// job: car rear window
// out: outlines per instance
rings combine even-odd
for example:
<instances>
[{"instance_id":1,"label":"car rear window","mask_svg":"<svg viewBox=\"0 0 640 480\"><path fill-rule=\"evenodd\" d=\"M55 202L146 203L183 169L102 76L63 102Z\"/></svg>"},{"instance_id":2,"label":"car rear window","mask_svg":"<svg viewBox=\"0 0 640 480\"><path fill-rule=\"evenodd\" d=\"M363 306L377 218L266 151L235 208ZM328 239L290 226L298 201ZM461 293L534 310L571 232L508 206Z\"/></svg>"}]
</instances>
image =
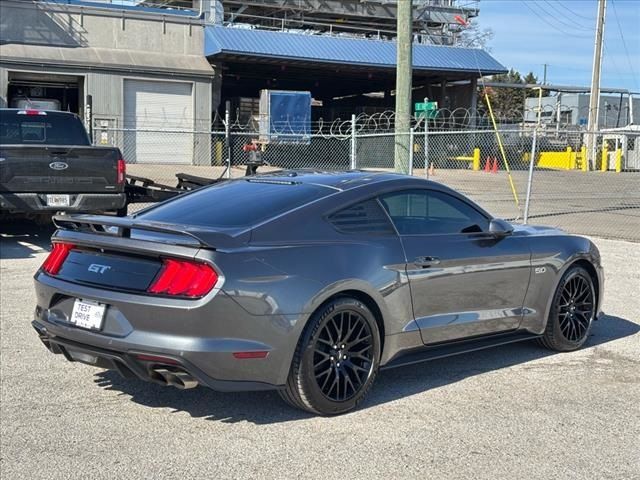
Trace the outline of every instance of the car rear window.
<instances>
[{"instance_id":1,"label":"car rear window","mask_svg":"<svg viewBox=\"0 0 640 480\"><path fill-rule=\"evenodd\" d=\"M35 114L29 115L15 111L0 111L0 144L6 144L13 145L17 144L32 145L73 145L88 146L90 143L83 125L78 117L68 114L51 112L41 115Z\"/></svg>"},{"instance_id":2,"label":"car rear window","mask_svg":"<svg viewBox=\"0 0 640 480\"><path fill-rule=\"evenodd\" d=\"M228 228L233 227L252 226L330 194L332 190L323 186L272 179L264 180L253 178L228 181L181 196L140 213L137 218L147 220L198 226Z\"/></svg>"}]
</instances>

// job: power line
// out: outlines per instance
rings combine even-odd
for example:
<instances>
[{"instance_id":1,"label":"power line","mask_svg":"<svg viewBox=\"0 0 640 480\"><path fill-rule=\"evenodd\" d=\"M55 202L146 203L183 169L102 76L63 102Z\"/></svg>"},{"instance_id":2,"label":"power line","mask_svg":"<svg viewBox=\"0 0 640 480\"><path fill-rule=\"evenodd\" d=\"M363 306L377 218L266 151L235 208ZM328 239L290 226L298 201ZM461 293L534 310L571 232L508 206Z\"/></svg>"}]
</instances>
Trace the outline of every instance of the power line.
<instances>
[{"instance_id":1,"label":"power line","mask_svg":"<svg viewBox=\"0 0 640 480\"><path fill-rule=\"evenodd\" d=\"M568 23L561 19L567 15L558 9L557 9L555 5L548 0L543 0L545 4L549 5L553 11L553 12L549 13L546 9L541 6L543 5L538 5L540 9L544 11L546 14L551 15L554 19L560 23L569 27L570 28L577 28L581 30L586 31L592 32L593 28L588 27L584 25L577 23ZM554 16L555 11L561 17Z\"/></svg>"},{"instance_id":2,"label":"power line","mask_svg":"<svg viewBox=\"0 0 640 480\"><path fill-rule=\"evenodd\" d=\"M640 85L636 76L629 52L627 47L626 42L617 11L614 0L610 0L613 8L614 14L620 35L627 60L633 79L636 89Z\"/></svg>"},{"instance_id":3,"label":"power line","mask_svg":"<svg viewBox=\"0 0 640 480\"><path fill-rule=\"evenodd\" d=\"M573 33L566 31L566 29L552 23L546 18L538 13L537 11L530 6L528 1L524 0L521 2L527 8L542 21L556 30L565 35L577 38L581 38L584 39L591 37L587 35L581 35ZM552 15L551 18L555 18Z\"/></svg>"},{"instance_id":4,"label":"power line","mask_svg":"<svg viewBox=\"0 0 640 480\"><path fill-rule=\"evenodd\" d=\"M556 3L563 8L576 17L591 21L593 20L593 18L582 15L566 6L562 1L558 0L554 3Z\"/></svg>"}]
</instances>

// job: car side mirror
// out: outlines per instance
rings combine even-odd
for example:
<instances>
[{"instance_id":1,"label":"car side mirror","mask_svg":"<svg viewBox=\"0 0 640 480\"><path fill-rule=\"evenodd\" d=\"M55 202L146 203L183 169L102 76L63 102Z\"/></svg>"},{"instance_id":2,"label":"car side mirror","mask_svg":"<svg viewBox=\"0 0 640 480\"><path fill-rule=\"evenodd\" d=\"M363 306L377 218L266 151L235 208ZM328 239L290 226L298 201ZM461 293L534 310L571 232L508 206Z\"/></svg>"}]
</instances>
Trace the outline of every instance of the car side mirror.
<instances>
[{"instance_id":1,"label":"car side mirror","mask_svg":"<svg viewBox=\"0 0 640 480\"><path fill-rule=\"evenodd\" d=\"M507 236L511 234L514 229L512 225L504 220L497 218L495 218L490 221L489 228L489 233L495 237L499 238Z\"/></svg>"}]
</instances>

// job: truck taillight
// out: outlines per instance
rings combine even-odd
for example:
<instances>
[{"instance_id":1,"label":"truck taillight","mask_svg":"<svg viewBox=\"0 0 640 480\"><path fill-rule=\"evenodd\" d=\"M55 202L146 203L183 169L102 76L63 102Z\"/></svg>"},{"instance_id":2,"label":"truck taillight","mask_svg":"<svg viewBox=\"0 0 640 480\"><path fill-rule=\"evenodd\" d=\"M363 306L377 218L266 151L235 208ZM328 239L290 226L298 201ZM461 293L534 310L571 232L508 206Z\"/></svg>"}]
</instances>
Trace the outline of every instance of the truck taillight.
<instances>
[{"instance_id":1,"label":"truck taillight","mask_svg":"<svg viewBox=\"0 0 640 480\"><path fill-rule=\"evenodd\" d=\"M170 259L163 259L163 265L161 271L148 289L149 293L162 295L195 298L203 297L213 289L217 282L219 277L216 271L208 264L186 260Z\"/></svg>"},{"instance_id":2,"label":"truck taillight","mask_svg":"<svg viewBox=\"0 0 640 480\"><path fill-rule=\"evenodd\" d=\"M57 275L69 253L76 246L68 243L54 243L51 252L45 260L42 266L43 270L50 275Z\"/></svg>"},{"instance_id":3,"label":"truck taillight","mask_svg":"<svg viewBox=\"0 0 640 480\"><path fill-rule=\"evenodd\" d=\"M117 183L122 185L125 181L126 171L126 164L124 160L125 159L118 159L117 164Z\"/></svg>"},{"instance_id":4,"label":"truck taillight","mask_svg":"<svg viewBox=\"0 0 640 480\"><path fill-rule=\"evenodd\" d=\"M19 115L36 116L45 116L48 114L44 111L42 111L34 109L27 109L25 110L20 110L16 113Z\"/></svg>"}]
</instances>

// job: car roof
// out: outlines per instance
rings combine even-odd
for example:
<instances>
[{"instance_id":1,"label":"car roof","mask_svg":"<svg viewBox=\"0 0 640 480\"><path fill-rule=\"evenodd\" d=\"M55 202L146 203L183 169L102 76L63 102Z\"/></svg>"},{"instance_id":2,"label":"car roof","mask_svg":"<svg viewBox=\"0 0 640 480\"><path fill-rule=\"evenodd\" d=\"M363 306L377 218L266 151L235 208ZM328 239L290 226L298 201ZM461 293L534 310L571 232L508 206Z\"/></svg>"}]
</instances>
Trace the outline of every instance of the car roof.
<instances>
[{"instance_id":1,"label":"car roof","mask_svg":"<svg viewBox=\"0 0 640 480\"><path fill-rule=\"evenodd\" d=\"M328 188L333 190L337 193L344 193L358 188L361 192L362 196L377 195L382 191L388 192L398 190L422 189L427 188L440 191L464 200L470 203L478 210L488 217L493 217L489 212L463 194L441 183L414 176L402 174L391 171L369 171L361 170L339 171L329 171L309 169L294 169L290 170L282 170L243 178L247 181L262 182L270 182L314 185Z\"/></svg>"},{"instance_id":2,"label":"car roof","mask_svg":"<svg viewBox=\"0 0 640 480\"><path fill-rule=\"evenodd\" d=\"M329 171L309 169L291 169L259 174L252 177L244 178L248 181L263 182L284 182L310 184L327 187L337 191L347 191L358 187L378 185L383 183L387 185L395 183L409 187L420 185L425 186L440 186L439 184L418 177L400 174L395 172L354 170L346 171Z\"/></svg>"}]
</instances>

